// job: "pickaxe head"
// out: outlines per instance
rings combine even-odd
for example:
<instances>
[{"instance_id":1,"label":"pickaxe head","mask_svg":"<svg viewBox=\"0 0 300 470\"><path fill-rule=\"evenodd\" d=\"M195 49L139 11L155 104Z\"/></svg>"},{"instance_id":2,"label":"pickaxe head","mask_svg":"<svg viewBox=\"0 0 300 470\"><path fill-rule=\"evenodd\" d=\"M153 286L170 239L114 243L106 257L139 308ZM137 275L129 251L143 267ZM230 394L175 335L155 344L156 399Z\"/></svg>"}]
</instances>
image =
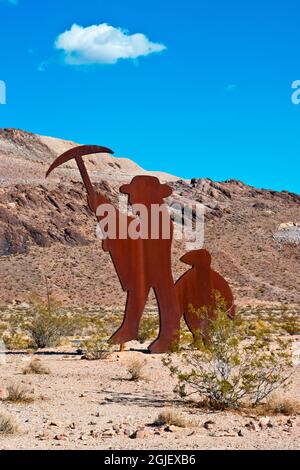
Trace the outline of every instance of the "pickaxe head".
<instances>
[{"instance_id":1,"label":"pickaxe head","mask_svg":"<svg viewBox=\"0 0 300 470\"><path fill-rule=\"evenodd\" d=\"M106 153L113 154L114 152L106 147L98 146L86 145L82 145L84 146L79 146L71 149L67 151L58 157L51 165L46 173L46 177L56 168L64 163L65 163L74 158L78 161L82 156L87 155L98 153Z\"/></svg>"}]
</instances>

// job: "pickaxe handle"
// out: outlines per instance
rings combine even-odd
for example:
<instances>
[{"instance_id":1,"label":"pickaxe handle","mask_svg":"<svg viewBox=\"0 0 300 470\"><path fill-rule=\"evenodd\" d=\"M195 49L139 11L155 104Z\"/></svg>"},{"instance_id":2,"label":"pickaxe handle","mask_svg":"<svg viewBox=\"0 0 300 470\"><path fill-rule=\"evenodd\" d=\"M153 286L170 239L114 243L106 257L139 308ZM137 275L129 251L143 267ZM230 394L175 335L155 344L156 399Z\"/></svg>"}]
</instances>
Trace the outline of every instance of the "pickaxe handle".
<instances>
[{"instance_id":1,"label":"pickaxe handle","mask_svg":"<svg viewBox=\"0 0 300 470\"><path fill-rule=\"evenodd\" d=\"M83 157L79 156L77 157L76 158L76 162L82 178L88 194L89 196L93 196L97 193L96 192L92 184L86 168L82 158Z\"/></svg>"},{"instance_id":2,"label":"pickaxe handle","mask_svg":"<svg viewBox=\"0 0 300 470\"><path fill-rule=\"evenodd\" d=\"M74 158L76 161L88 195L89 204L91 209L95 212L97 207L102 203L106 203L107 202L106 198L99 193L95 191L92 184L86 168L82 158L82 156L91 154L96 153L108 153L112 154L114 152L106 147L94 146L90 146L86 145L84 146L79 146L71 149L67 151L58 157L52 164L49 168L46 174L46 177L56 168Z\"/></svg>"},{"instance_id":3,"label":"pickaxe handle","mask_svg":"<svg viewBox=\"0 0 300 470\"><path fill-rule=\"evenodd\" d=\"M100 204L108 202L104 196L103 196L95 190L92 184L85 165L81 156L77 157L76 158L76 162L86 189L88 196L88 203L91 210L96 214L97 208Z\"/></svg>"}]
</instances>

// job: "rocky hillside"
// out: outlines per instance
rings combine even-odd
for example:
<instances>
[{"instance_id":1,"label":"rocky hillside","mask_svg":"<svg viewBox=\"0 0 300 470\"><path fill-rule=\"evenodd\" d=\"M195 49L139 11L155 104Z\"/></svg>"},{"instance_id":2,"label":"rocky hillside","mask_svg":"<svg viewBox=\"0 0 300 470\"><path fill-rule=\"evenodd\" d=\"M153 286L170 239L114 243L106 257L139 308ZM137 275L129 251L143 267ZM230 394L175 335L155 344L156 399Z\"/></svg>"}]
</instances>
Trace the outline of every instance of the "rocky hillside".
<instances>
[{"instance_id":1,"label":"rocky hillside","mask_svg":"<svg viewBox=\"0 0 300 470\"><path fill-rule=\"evenodd\" d=\"M95 220L87 206L85 192L78 172L72 161L55 172L47 181L44 177L45 171L56 156L76 144L53 138L43 137L17 130L3 129L0 133L0 255L1 269L0 304L27 302L38 296L45 296L44 276L47 275L54 295L68 305L100 305L123 304L124 296L108 255L102 251L100 243L95 234ZM278 302L286 304L300 304L300 195L253 188L235 180L219 183L206 179L194 179L190 182L179 180L171 175L158 174L162 180L169 181L174 191L169 203L179 200L189 205L196 201L206 205L205 246L213 253L213 264L232 284L238 303ZM130 160L105 155L87 157L89 172L99 188L115 201L122 181L131 179L133 175L148 173ZM175 278L186 268L178 260L186 248L176 241L173 254Z\"/></svg>"},{"instance_id":2,"label":"rocky hillside","mask_svg":"<svg viewBox=\"0 0 300 470\"><path fill-rule=\"evenodd\" d=\"M12 184L45 184L45 170L56 157L62 153L80 144L51 137L46 137L15 129L0 129L0 186L8 186ZM109 154L101 154L101 157L92 155L85 159L87 167L91 175L95 180L104 179L121 181L129 179L135 175L149 173L128 158L117 158ZM80 179L75 161L70 161L61 168L57 169L52 179L52 183L72 179L76 181ZM152 172L149 174L157 174L162 180L176 180L174 176L157 172Z\"/></svg>"}]
</instances>

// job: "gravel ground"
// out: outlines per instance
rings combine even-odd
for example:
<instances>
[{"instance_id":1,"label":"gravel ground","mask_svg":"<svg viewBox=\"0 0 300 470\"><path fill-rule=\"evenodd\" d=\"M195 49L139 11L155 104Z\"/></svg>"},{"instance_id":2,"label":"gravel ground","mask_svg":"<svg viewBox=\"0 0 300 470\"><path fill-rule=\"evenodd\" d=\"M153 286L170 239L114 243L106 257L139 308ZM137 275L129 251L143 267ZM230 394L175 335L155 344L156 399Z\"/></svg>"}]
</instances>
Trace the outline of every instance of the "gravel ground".
<instances>
[{"instance_id":1,"label":"gravel ground","mask_svg":"<svg viewBox=\"0 0 300 470\"><path fill-rule=\"evenodd\" d=\"M244 413L222 412L211 412L187 406L183 401L174 399L173 389L174 383L161 362L161 356L145 354L137 351L126 351L122 353L115 353L108 359L100 361L90 361L82 360L66 348L49 351L53 354L42 356L42 363L51 369L50 375L23 375L22 372L30 360L27 354L16 354L8 355L4 364L0 364L1 379L0 393L5 394L6 387L10 384L22 384L34 392L35 399L32 403L18 404L0 403L0 411L7 410L19 425L20 431L17 435L0 437L0 449L184 449L300 449L300 416L288 417L279 415L266 418ZM186 428L171 426L156 427L151 425L160 412L170 409L184 417L188 424ZM128 380L127 366L135 357L146 362L144 369L145 380L134 382ZM298 364L293 381L288 393L293 399L300 401L300 367Z\"/></svg>"}]
</instances>

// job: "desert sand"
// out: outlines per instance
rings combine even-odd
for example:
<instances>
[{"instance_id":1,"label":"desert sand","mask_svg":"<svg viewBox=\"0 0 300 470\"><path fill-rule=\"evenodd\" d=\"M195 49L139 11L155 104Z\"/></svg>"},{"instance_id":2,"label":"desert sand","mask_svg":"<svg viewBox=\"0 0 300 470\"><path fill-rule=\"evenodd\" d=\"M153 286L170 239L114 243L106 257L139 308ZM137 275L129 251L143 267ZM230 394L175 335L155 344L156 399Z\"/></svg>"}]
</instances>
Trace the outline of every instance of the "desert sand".
<instances>
[{"instance_id":1,"label":"desert sand","mask_svg":"<svg viewBox=\"0 0 300 470\"><path fill-rule=\"evenodd\" d=\"M141 350L114 352L108 359L95 361L83 360L70 346L50 350L41 354L42 361L52 372L48 375L23 375L22 372L30 360L29 354L11 354L6 357L6 363L1 365L1 382L2 394L8 384L21 384L31 390L35 398L32 403L16 404L0 403L0 410L7 410L16 421L20 430L17 435L0 437L0 449L173 449L300 449L300 416L259 416L250 410L237 412L227 411L214 412L192 406L183 400L176 398L173 392L174 380L168 377L168 371L161 363L162 356L145 354L138 342L128 343L127 347ZM187 422L187 426L183 428L175 426L152 426L161 411L171 410ZM137 382L128 381L127 366L134 358L145 360L144 379ZM294 400L300 401L300 364L295 369L293 381L286 394ZM299 346L299 338L295 338L296 342Z\"/></svg>"}]
</instances>

